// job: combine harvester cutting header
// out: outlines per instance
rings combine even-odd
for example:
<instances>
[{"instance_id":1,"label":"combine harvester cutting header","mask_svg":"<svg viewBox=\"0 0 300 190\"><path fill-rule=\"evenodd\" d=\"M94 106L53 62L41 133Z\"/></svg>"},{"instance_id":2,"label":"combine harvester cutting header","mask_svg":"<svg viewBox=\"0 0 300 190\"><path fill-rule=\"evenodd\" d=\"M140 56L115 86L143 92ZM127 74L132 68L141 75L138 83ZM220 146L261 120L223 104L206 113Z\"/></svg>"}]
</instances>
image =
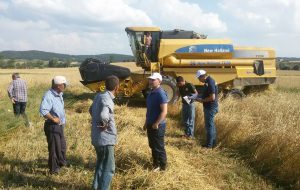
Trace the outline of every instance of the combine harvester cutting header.
<instances>
[{"instance_id":1,"label":"combine harvester cutting header","mask_svg":"<svg viewBox=\"0 0 300 190\"><path fill-rule=\"evenodd\" d=\"M105 89L104 84L105 77L112 74L118 76L121 80L120 88L118 96L130 97L135 94L142 92L146 96L148 89L148 82L147 78L153 72L160 72L163 76L162 86L168 94L169 102L172 103L178 99L178 92L175 79L178 76L182 76L188 81L194 84L196 87L201 88L199 81L195 77L196 70L203 69L217 81L220 91L227 92L240 92L247 87L260 86L265 86L275 82L276 77L275 50L268 48L242 47L233 46L231 41L227 39L207 39L205 35L200 35L192 31L176 30L162 31L157 27L127 27L125 30L127 33L132 51L136 61L136 65L144 69L143 73L132 73L126 68L112 65L97 63L97 60L87 60L81 64L80 71L83 80L82 83L93 91L101 91ZM151 33L152 39L151 46L147 47L145 43L147 33Z\"/></svg>"}]
</instances>

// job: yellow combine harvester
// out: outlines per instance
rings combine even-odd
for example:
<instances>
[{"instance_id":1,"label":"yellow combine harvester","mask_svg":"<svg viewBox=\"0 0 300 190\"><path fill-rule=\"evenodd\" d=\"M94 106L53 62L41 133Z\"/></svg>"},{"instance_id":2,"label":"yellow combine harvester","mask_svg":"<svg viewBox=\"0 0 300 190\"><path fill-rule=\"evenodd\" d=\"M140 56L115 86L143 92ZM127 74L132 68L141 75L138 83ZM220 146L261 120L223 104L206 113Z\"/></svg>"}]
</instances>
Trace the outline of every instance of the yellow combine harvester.
<instances>
[{"instance_id":1,"label":"yellow combine harvester","mask_svg":"<svg viewBox=\"0 0 300 190\"><path fill-rule=\"evenodd\" d=\"M121 86L118 96L130 97L135 94L142 92L146 95L148 88L148 82L147 77L153 72L159 72L164 76L162 86L168 94L169 100L172 103L177 100L178 93L175 80L176 76L182 76L188 81L201 88L199 82L195 77L196 70L203 69L216 80L221 91L231 92L232 90L241 92L245 87L263 85L268 85L274 83L276 78L275 51L269 48L241 47L233 46L231 41L227 39L207 39L205 35L200 35L192 31L176 30L162 31L157 27L127 27L125 30L128 35L130 45L134 56L136 60L136 65L143 68L144 73L130 73L126 68L120 67L113 69L107 68L102 70L97 66L99 71L93 74L95 80L87 80L88 72L87 64L81 66L80 70L83 81L81 82L93 91L100 91L104 90L104 80L106 75L115 74L121 78ZM146 47L146 34L151 33L152 39L151 46ZM111 67L107 65L103 67ZM119 75L123 72L123 76ZM103 77L95 77L97 75Z\"/></svg>"}]
</instances>

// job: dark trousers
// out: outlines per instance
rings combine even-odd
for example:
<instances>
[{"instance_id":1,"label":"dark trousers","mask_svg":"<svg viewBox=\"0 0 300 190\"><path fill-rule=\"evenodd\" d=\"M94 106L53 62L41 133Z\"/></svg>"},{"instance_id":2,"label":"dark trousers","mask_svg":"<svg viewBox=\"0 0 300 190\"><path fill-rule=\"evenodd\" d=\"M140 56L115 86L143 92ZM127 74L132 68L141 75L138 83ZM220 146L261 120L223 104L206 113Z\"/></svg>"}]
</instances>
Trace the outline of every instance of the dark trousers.
<instances>
[{"instance_id":1,"label":"dark trousers","mask_svg":"<svg viewBox=\"0 0 300 190\"><path fill-rule=\"evenodd\" d=\"M26 104L26 102L15 102L13 105L14 114L17 116L19 116L21 114L25 114Z\"/></svg>"},{"instance_id":2,"label":"dark trousers","mask_svg":"<svg viewBox=\"0 0 300 190\"><path fill-rule=\"evenodd\" d=\"M23 117L25 121L25 125L28 126L29 126L29 121L27 116L25 112L26 106L26 102L15 102L13 105L14 115L18 117L18 116L22 115L22 117Z\"/></svg>"},{"instance_id":3,"label":"dark trousers","mask_svg":"<svg viewBox=\"0 0 300 190\"><path fill-rule=\"evenodd\" d=\"M62 126L46 121L44 125L44 131L47 138L49 156L48 161L48 165L51 173L52 172L58 172L60 167L66 165L66 143Z\"/></svg>"},{"instance_id":4,"label":"dark trousers","mask_svg":"<svg viewBox=\"0 0 300 190\"><path fill-rule=\"evenodd\" d=\"M153 163L154 168L159 166L163 171L166 167L167 161L167 157L165 147L164 138L165 134L166 124L160 124L158 129L152 129L152 126L147 126L147 132L149 145L151 149L152 153Z\"/></svg>"}]
</instances>

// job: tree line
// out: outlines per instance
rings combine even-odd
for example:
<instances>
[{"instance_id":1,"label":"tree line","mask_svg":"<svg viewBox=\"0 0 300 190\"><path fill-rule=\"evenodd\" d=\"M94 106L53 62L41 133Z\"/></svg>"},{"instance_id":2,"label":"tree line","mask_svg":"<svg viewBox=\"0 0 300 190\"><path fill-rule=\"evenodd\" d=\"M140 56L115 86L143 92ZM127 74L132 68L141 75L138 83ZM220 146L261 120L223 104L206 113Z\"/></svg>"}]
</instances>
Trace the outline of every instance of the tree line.
<instances>
[{"instance_id":1,"label":"tree line","mask_svg":"<svg viewBox=\"0 0 300 190\"><path fill-rule=\"evenodd\" d=\"M300 70L300 61L298 62L294 62L292 63L288 61L280 61L282 62L278 62L277 65L277 69L282 70Z\"/></svg>"},{"instance_id":2,"label":"tree line","mask_svg":"<svg viewBox=\"0 0 300 190\"><path fill-rule=\"evenodd\" d=\"M0 68L3 69L22 69L45 68L49 67L52 68L64 68L74 66L79 66L79 62L78 64L71 64L72 62L72 60L64 60L52 59L48 61L36 60L25 60L9 59L5 59L2 57L0 57Z\"/></svg>"}]
</instances>

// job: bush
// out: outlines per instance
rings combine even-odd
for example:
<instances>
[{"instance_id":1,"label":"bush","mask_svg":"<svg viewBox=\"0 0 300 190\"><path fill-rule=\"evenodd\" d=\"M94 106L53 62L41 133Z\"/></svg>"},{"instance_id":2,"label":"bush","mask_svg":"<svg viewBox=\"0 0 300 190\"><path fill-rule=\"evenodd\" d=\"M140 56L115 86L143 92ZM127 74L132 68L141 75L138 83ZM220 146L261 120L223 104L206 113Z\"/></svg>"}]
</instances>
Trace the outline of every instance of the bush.
<instances>
[{"instance_id":1,"label":"bush","mask_svg":"<svg viewBox=\"0 0 300 190\"><path fill-rule=\"evenodd\" d=\"M293 70L300 70L300 66L299 65L295 65L294 67L293 65Z\"/></svg>"}]
</instances>

